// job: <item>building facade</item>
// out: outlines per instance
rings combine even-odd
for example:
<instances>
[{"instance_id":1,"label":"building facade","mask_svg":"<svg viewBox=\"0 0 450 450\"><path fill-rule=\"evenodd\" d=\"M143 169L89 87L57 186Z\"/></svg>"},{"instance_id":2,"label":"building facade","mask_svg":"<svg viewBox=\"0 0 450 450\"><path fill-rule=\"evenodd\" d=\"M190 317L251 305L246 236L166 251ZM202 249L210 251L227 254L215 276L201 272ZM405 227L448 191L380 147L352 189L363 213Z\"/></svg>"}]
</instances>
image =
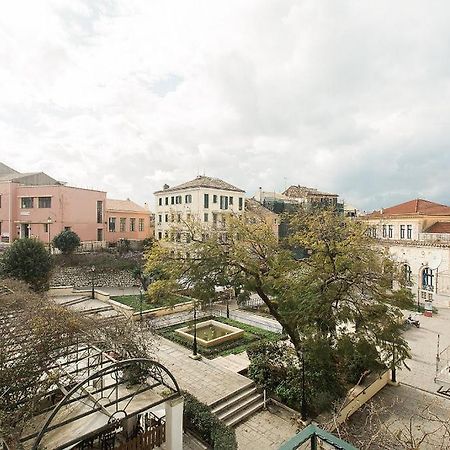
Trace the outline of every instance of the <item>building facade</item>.
<instances>
[{"instance_id":1,"label":"building facade","mask_svg":"<svg viewBox=\"0 0 450 450\"><path fill-rule=\"evenodd\" d=\"M417 301L421 303L431 303L436 306L450 306L450 206L420 199L416 199L378 211L375 211L361 218L367 223L367 233L379 242L383 247L387 248L392 258L402 265L406 283L417 297Z\"/></svg>"},{"instance_id":2,"label":"building facade","mask_svg":"<svg viewBox=\"0 0 450 450\"><path fill-rule=\"evenodd\" d=\"M194 179L185 183L172 187L165 185L163 189L154 193L156 201L155 208L155 240L169 240L177 242L185 242L188 237L189 224L196 224L204 230L219 229L224 226L227 214L243 214L245 209L245 191L220 179L204 176L199 176Z\"/></svg>"},{"instance_id":3,"label":"building facade","mask_svg":"<svg viewBox=\"0 0 450 450\"><path fill-rule=\"evenodd\" d=\"M110 210L107 209L107 194L103 191L68 186L42 172L36 173L20 173L0 162L0 236L2 242L11 242L19 238L29 237L36 238L48 244L56 235L65 230L71 230L78 234L82 242L97 241L104 242L110 240L114 243L118 238L131 239L143 239L152 235L150 212L130 201L110 201ZM118 217L117 234L108 232L109 218ZM126 220L125 232L121 233L120 222L121 218ZM117 210L119 203L126 211Z\"/></svg>"},{"instance_id":4,"label":"building facade","mask_svg":"<svg viewBox=\"0 0 450 450\"><path fill-rule=\"evenodd\" d=\"M115 243L121 240L143 240L154 236L154 228L153 217L148 208L140 206L129 199L123 200L106 199L107 242Z\"/></svg>"}]
</instances>

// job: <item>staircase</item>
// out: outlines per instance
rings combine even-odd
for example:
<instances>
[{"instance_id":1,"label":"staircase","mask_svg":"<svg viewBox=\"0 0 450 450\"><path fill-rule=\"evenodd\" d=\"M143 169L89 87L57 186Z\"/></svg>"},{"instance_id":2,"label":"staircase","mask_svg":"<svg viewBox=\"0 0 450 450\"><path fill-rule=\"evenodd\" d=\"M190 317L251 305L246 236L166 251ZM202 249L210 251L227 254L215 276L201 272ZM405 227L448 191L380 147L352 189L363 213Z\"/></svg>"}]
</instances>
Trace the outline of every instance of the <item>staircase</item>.
<instances>
[{"instance_id":1,"label":"staircase","mask_svg":"<svg viewBox=\"0 0 450 450\"><path fill-rule=\"evenodd\" d=\"M257 392L257 389L254 383L248 385L243 387L214 403L210 405L213 413L228 426L234 427L245 420L264 407L263 395Z\"/></svg>"},{"instance_id":2,"label":"staircase","mask_svg":"<svg viewBox=\"0 0 450 450\"><path fill-rule=\"evenodd\" d=\"M244 352L237 354L232 354L225 356L220 356L211 360L211 363L220 368L229 370L233 372L241 374L247 370L250 364L250 362L246 352Z\"/></svg>"}]
</instances>

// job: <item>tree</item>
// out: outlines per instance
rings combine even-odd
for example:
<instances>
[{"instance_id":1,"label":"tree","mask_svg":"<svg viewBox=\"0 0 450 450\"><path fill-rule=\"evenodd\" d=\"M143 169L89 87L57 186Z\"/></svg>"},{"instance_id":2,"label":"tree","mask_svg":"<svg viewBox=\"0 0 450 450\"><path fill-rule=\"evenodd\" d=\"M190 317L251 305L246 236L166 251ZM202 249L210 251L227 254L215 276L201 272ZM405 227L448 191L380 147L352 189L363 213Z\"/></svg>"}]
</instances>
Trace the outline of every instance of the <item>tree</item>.
<instances>
[{"instance_id":1,"label":"tree","mask_svg":"<svg viewBox=\"0 0 450 450\"><path fill-rule=\"evenodd\" d=\"M43 243L35 239L23 238L15 241L5 252L0 261L1 272L4 276L24 281L31 286L33 290L38 291L44 290L48 288L49 281L52 264L52 259L45 247Z\"/></svg>"},{"instance_id":2,"label":"tree","mask_svg":"<svg viewBox=\"0 0 450 450\"><path fill-rule=\"evenodd\" d=\"M70 254L74 252L79 246L81 241L78 235L74 232L70 230L65 230L61 232L56 236L55 236L52 242L54 246L58 249L64 254Z\"/></svg>"},{"instance_id":3,"label":"tree","mask_svg":"<svg viewBox=\"0 0 450 450\"><path fill-rule=\"evenodd\" d=\"M363 224L339 216L332 211L299 211L288 217L290 237L279 242L270 227L262 221L253 223L231 216L224 227L216 234L193 227L189 229L189 243L182 253L177 253L170 244L160 243L152 248L147 256L147 271L157 270L163 275L149 292L150 296L189 288L193 295L203 301L215 299L215 286L233 287L244 297L255 291L266 305L272 315L282 326L292 342L300 367L304 368L306 363L317 351L331 354L336 372L340 370L339 343L344 337L354 345L368 345L381 363L391 364L393 347L396 354L394 365L400 365L408 355L408 346L401 334L399 306L412 305L412 294L403 287L401 274L397 268L366 234ZM298 259L298 254L308 254L306 258ZM400 289L392 289L396 281Z\"/></svg>"},{"instance_id":4,"label":"tree","mask_svg":"<svg viewBox=\"0 0 450 450\"><path fill-rule=\"evenodd\" d=\"M0 284L0 440L4 439L11 449L20 448L19 441L25 426L33 416L41 413L46 404L42 400L46 398L49 391L56 393L55 386L67 388L73 381L62 368L58 370L58 362L66 359L69 346L93 342L105 351L113 351L119 359L146 357L153 357L153 340L148 327L144 324L137 324L127 320L105 321L81 315L57 304L42 295L33 292L23 283L13 280L3 279ZM142 373L134 372L128 381L138 381Z\"/></svg>"}]
</instances>

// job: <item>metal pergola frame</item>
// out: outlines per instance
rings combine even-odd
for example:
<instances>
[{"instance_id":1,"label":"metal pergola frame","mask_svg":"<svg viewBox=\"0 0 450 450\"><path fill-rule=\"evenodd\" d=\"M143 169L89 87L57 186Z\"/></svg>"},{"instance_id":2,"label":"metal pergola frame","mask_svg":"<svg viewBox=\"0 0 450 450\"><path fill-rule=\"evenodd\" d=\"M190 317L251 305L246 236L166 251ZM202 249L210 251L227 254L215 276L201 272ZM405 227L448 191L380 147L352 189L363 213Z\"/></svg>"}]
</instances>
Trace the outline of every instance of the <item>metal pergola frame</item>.
<instances>
[{"instance_id":1,"label":"metal pergola frame","mask_svg":"<svg viewBox=\"0 0 450 450\"><path fill-rule=\"evenodd\" d=\"M40 397L42 406L34 415L38 422L40 417L45 424L21 437L20 442L33 450L37 450L42 440L48 433L101 411L107 418L108 424L93 427L77 437L70 436L68 440L56 448L63 449L121 426L122 420L141 414L158 405L181 396L180 389L176 380L169 370L158 362L147 358L136 358L121 360L115 359L116 353L112 349L104 350L82 338L70 339L63 344L64 336L61 340L51 339L48 358L45 362L42 374L42 383L46 390ZM33 338L19 319L24 312L17 308L0 313L0 333L4 342L3 348L8 354L7 364L13 364L22 357L32 357L34 352L27 350L27 344L32 342ZM58 413L66 406L76 405L80 401L88 409L80 413L75 411L72 416L65 417L60 422L56 421ZM156 398L146 397L141 395L158 387L163 387L169 394L164 396L158 392ZM127 386L134 373L140 374L134 381L131 390ZM137 409L133 409L133 400L140 395ZM12 293L0 289L0 296ZM58 403L49 406L44 402L52 403L59 399ZM19 400L18 406L27 400ZM56 374L55 381L51 378ZM117 411L121 417L118 420ZM11 386L8 391L15 388Z\"/></svg>"}]
</instances>

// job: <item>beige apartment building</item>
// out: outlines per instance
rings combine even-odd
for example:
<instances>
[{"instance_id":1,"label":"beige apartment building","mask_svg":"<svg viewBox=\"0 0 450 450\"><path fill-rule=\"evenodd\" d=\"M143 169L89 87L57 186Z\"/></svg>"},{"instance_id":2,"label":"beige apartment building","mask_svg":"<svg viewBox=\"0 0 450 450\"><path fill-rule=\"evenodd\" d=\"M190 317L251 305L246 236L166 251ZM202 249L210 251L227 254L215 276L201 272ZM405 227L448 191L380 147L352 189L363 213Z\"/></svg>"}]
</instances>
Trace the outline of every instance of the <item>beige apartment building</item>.
<instances>
[{"instance_id":1,"label":"beige apartment building","mask_svg":"<svg viewBox=\"0 0 450 450\"><path fill-rule=\"evenodd\" d=\"M154 193L156 201L155 208L155 238L159 240L166 239L176 242L185 242L189 239L187 231L191 223L203 229L205 233L213 229L219 230L224 225L227 214L243 214L245 207L245 191L220 179L204 176L198 176L194 179L173 187L165 185L163 189Z\"/></svg>"},{"instance_id":2,"label":"beige apartment building","mask_svg":"<svg viewBox=\"0 0 450 450\"><path fill-rule=\"evenodd\" d=\"M415 199L410 201L374 212L362 217L368 227L368 234L377 240L383 247L387 248L393 259L402 264L406 280L408 284L420 303L427 303L437 306L450 306L450 207L445 205L422 199Z\"/></svg>"}]
</instances>

